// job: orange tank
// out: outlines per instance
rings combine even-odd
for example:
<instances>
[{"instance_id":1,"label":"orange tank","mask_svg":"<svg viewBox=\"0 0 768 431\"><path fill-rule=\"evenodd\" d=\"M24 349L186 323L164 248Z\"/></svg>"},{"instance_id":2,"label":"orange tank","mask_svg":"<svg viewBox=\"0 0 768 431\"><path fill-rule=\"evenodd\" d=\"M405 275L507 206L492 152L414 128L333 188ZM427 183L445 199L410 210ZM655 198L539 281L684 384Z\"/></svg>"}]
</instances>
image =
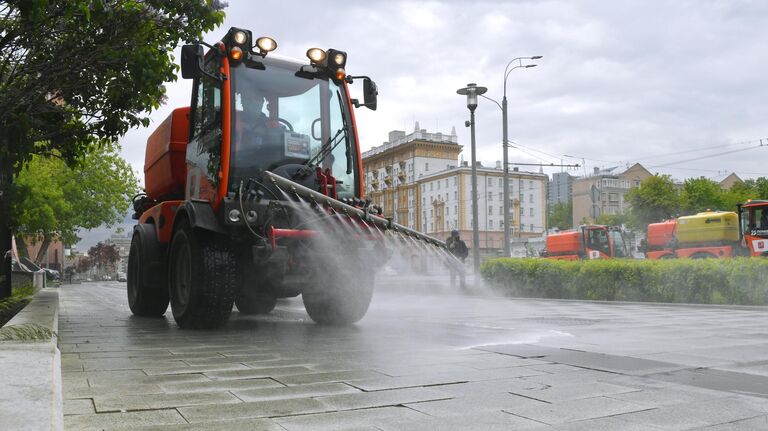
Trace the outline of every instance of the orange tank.
<instances>
[{"instance_id":1,"label":"orange tank","mask_svg":"<svg viewBox=\"0 0 768 431\"><path fill-rule=\"evenodd\" d=\"M161 200L171 197L179 198L183 196L186 177L186 148L189 136L189 119L190 107L177 108L164 120L150 136L147 142L144 170L146 192L149 197L156 200Z\"/></svg>"},{"instance_id":2,"label":"orange tank","mask_svg":"<svg viewBox=\"0 0 768 431\"><path fill-rule=\"evenodd\" d=\"M546 250L548 256L552 256L578 254L582 251L582 236L581 232L573 230L574 231L566 231L548 235L546 239Z\"/></svg>"},{"instance_id":3,"label":"orange tank","mask_svg":"<svg viewBox=\"0 0 768 431\"><path fill-rule=\"evenodd\" d=\"M675 236L675 232L677 225L677 219L673 219L662 222L650 224L648 225L647 240L647 246L649 250L657 250L672 247Z\"/></svg>"}]
</instances>

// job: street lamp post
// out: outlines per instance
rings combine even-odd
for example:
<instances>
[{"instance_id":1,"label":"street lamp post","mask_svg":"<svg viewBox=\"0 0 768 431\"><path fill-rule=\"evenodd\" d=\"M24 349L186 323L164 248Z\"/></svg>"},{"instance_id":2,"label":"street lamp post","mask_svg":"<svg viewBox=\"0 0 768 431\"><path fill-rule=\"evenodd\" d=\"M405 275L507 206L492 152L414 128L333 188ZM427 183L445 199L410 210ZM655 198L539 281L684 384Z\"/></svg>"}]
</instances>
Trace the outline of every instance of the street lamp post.
<instances>
[{"instance_id":1,"label":"street lamp post","mask_svg":"<svg viewBox=\"0 0 768 431\"><path fill-rule=\"evenodd\" d=\"M523 64L521 60L537 60L543 57L538 55L529 57L518 57L510 60L505 68L503 83L503 96L502 103L499 107L502 109L503 137L503 197L504 211L503 215L504 219L504 253L506 257L511 257L510 240L510 197L509 184L508 137L508 117L506 89L507 79L512 70L519 68L528 68L535 67L537 64ZM518 64L511 68L510 67L516 60ZM490 100L499 105L495 100L488 98Z\"/></svg>"},{"instance_id":2,"label":"street lamp post","mask_svg":"<svg viewBox=\"0 0 768 431\"><path fill-rule=\"evenodd\" d=\"M473 266L475 278L479 272L480 263L479 248L479 225L477 185L476 160L475 121L474 112L478 103L478 96L484 94L488 89L484 87L478 87L475 83L470 83L464 88L457 90L457 94L463 95L467 95L467 106L470 111L470 121L464 123L470 128L471 134L471 159L472 205L472 215L473 241L472 245L473 257Z\"/></svg>"}]
</instances>

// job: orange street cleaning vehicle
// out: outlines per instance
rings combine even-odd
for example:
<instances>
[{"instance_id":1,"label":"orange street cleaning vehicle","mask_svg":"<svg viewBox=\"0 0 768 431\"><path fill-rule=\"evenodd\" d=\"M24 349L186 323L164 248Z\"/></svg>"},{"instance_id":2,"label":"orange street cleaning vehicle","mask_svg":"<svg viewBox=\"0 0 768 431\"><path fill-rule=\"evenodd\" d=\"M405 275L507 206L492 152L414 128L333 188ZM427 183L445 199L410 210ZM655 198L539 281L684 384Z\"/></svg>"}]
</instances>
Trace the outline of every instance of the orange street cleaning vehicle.
<instances>
[{"instance_id":1,"label":"orange street cleaning vehicle","mask_svg":"<svg viewBox=\"0 0 768 431\"><path fill-rule=\"evenodd\" d=\"M648 238L645 245L645 256L649 259L663 259L688 258L692 259L723 258L738 256L759 256L768 251L768 243L765 239L768 235L768 201L751 201L738 205L738 212L730 211L708 211L648 225Z\"/></svg>"},{"instance_id":2,"label":"orange street cleaning vehicle","mask_svg":"<svg viewBox=\"0 0 768 431\"><path fill-rule=\"evenodd\" d=\"M354 107L377 108L377 87L369 77L346 75L347 53L333 49L310 48L304 61L268 55L278 44L267 36L255 40L249 30L232 28L221 41L209 46L203 42L182 46L181 76L194 80L190 107L177 108L148 138L144 171L146 193L134 199L136 225L129 254L127 285L129 307L135 315L161 316L170 304L174 319L181 328L211 328L227 321L234 304L242 314L271 312L277 298L301 295L308 314L317 323L342 324L354 322L365 316L373 293L374 273L388 257L387 239L418 240L444 252L444 243L381 217L381 210L364 199L363 171ZM363 81L363 103L350 97L349 84Z\"/></svg>"},{"instance_id":3,"label":"orange street cleaning vehicle","mask_svg":"<svg viewBox=\"0 0 768 431\"><path fill-rule=\"evenodd\" d=\"M550 259L563 260L596 259L623 258L632 257L628 242L623 232L618 227L599 225L585 225L576 229L550 234L546 237L546 248L543 256Z\"/></svg>"},{"instance_id":4,"label":"orange street cleaning vehicle","mask_svg":"<svg viewBox=\"0 0 768 431\"><path fill-rule=\"evenodd\" d=\"M691 258L724 258L736 256L741 254L739 217L736 212L728 211L708 211L681 217L649 225L645 249L646 259Z\"/></svg>"},{"instance_id":5,"label":"orange street cleaning vehicle","mask_svg":"<svg viewBox=\"0 0 768 431\"><path fill-rule=\"evenodd\" d=\"M751 200L738 205L739 223L742 240L742 245L745 250L745 254L752 256L768 256L768 201L764 200Z\"/></svg>"}]
</instances>

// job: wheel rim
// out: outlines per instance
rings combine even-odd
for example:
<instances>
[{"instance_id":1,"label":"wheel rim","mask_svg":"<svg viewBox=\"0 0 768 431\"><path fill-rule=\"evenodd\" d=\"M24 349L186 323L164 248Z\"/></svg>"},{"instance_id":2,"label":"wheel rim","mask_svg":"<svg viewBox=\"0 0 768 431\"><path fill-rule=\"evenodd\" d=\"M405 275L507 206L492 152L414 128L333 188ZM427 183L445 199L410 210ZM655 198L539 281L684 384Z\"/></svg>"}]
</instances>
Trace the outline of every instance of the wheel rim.
<instances>
[{"instance_id":1,"label":"wheel rim","mask_svg":"<svg viewBox=\"0 0 768 431\"><path fill-rule=\"evenodd\" d=\"M190 257L191 255L189 245L186 243L182 243L177 251L176 258L174 264L174 286L176 302L177 302L180 309L185 309L189 303L189 298L191 290L191 281L192 279Z\"/></svg>"}]
</instances>

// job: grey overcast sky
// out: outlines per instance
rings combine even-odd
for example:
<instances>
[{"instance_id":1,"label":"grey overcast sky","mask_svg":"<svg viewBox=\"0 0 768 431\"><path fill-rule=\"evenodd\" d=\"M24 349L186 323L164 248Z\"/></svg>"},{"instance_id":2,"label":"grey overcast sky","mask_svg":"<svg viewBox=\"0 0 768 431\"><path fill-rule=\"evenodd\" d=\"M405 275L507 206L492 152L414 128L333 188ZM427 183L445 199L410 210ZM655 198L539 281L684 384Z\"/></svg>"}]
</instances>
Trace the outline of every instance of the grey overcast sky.
<instances>
[{"instance_id":1,"label":"grey overcast sky","mask_svg":"<svg viewBox=\"0 0 768 431\"><path fill-rule=\"evenodd\" d=\"M512 70L507 86L510 138L526 150L512 149L510 159L517 162L580 163L583 157L589 170L641 162L653 172L672 174L677 180L700 175L719 180L732 171L744 178L768 175L765 165L768 153L768 72L768 1L611 0L577 1L260 1L230 0L224 25L204 37L209 43L220 39L231 25L251 29L256 37L267 34L278 42L278 54L302 59L309 47L335 48L348 51L347 73L374 77L379 87L379 108L375 112L361 107L356 113L363 150L382 143L391 129L413 131L416 120L424 130L449 133L454 125L469 161L469 130L463 126L469 115L464 98L455 91L471 82L488 87L488 96L501 102L504 66L514 57L543 55L536 68ZM130 131L122 141L124 157L142 174L146 136L174 107L189 105L191 82L181 80L167 84L168 104L153 114L150 128ZM478 159L489 165L501 159L501 110L492 102L482 99L477 111ZM353 85L353 95L361 95L361 84ZM575 175L584 172L583 168L571 170Z\"/></svg>"},{"instance_id":2,"label":"grey overcast sky","mask_svg":"<svg viewBox=\"0 0 768 431\"><path fill-rule=\"evenodd\" d=\"M254 36L267 35L276 39L280 55L302 58L309 47L335 48L348 51L347 73L370 75L380 85L379 109L374 112L364 108L356 111L363 150L382 143L391 129L413 131L416 120L424 130L449 133L454 125L469 160L469 130L463 126L469 115L464 98L454 92L471 81L488 88L488 96L501 102L504 68L510 59L521 56L544 55L535 68L512 70L507 84L510 138L526 151L511 150L512 161L582 163L562 155L586 159L587 168L621 166L640 161L653 172L668 173L679 179L694 176L720 178L732 170L744 178L768 174L764 162L768 155L768 43L768 1L622 1L345 1L257 1L230 0L224 24L204 38L210 42L220 39L231 25L252 29ZM143 171L144 144L149 133L173 108L189 104L191 84L181 80L168 84L168 104L152 115L153 123L148 130L132 130L123 140L123 154L138 170ZM478 159L487 164L501 159L501 110L493 102L481 100L477 115ZM720 153L724 154L683 163L675 163ZM754 149L763 137L766 147ZM359 83L351 91L360 95Z\"/></svg>"}]
</instances>

